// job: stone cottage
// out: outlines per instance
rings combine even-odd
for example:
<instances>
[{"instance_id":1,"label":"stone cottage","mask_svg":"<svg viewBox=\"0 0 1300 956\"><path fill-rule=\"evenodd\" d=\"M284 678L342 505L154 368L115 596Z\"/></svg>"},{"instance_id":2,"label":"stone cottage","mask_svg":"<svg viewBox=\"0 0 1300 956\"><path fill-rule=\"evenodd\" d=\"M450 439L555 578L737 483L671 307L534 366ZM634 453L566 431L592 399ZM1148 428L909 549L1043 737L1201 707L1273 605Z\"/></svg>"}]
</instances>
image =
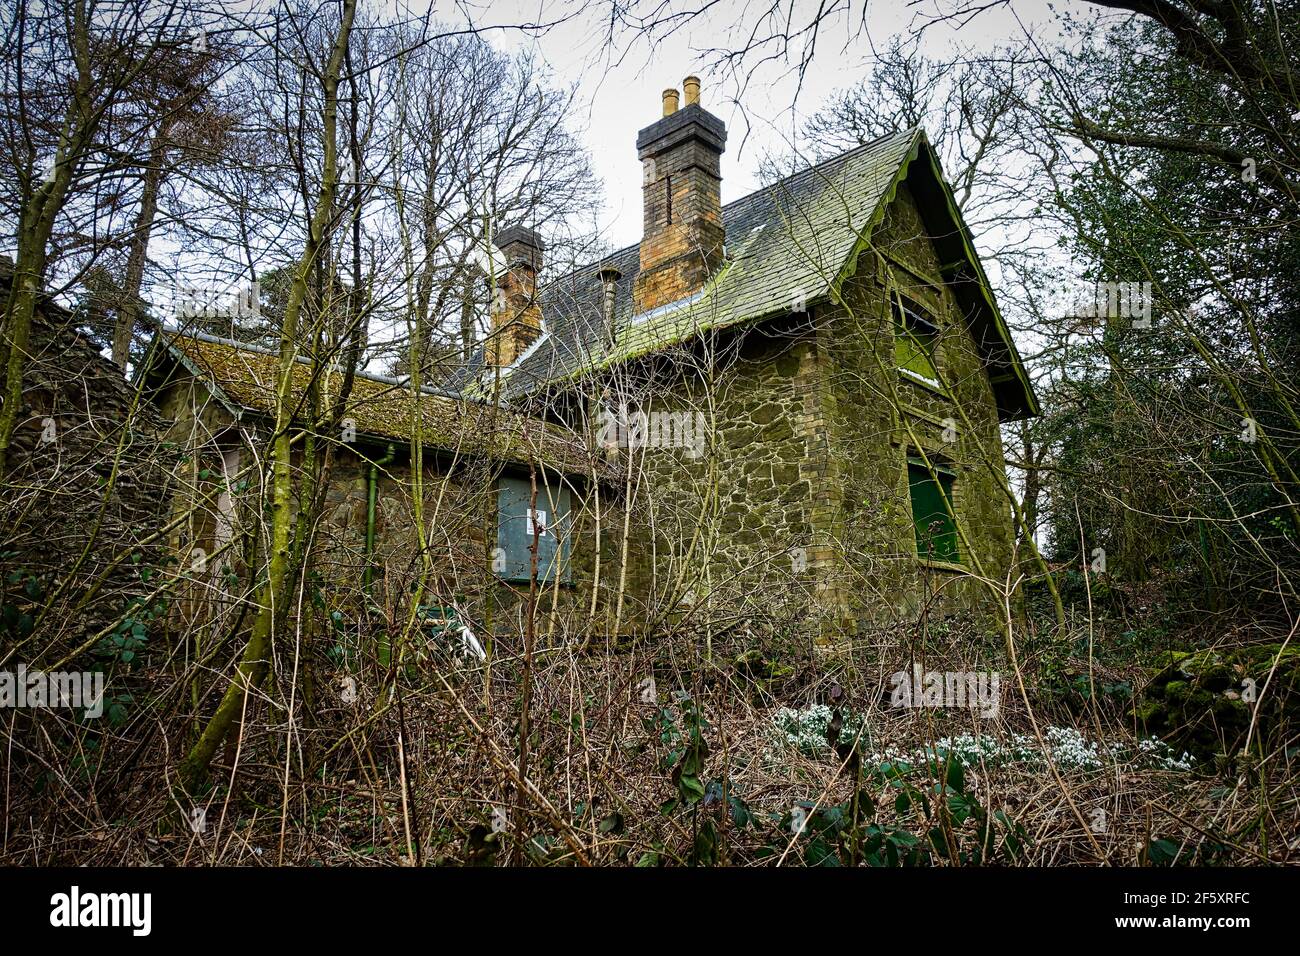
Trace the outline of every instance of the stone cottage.
<instances>
[{"instance_id":1,"label":"stone cottage","mask_svg":"<svg viewBox=\"0 0 1300 956\"><path fill-rule=\"evenodd\" d=\"M426 554L435 555L437 604L453 604L487 630L520 631L521 596L532 586L548 596L547 631L588 637L646 630L681 618L725 628L762 618L825 645L850 639L868 626L912 618L922 610L984 612L1002 603L986 583L1005 579L1014 539L999 424L1037 413L1035 397L932 147L919 128L897 132L790 175L724 207L720 199L726 127L700 104L699 81L688 77L681 109L677 90L665 91L663 114L636 138L645 196L643 240L582 269L545 281L545 241L524 224L503 229L493 238L505 261L493 281L490 334L450 377L420 394L383 376L358 376L323 526L335 580L399 596ZM249 346L203 334L168 333L150 373L162 411L177 423L179 444L198 449L193 480L241 474L264 435L277 358ZM220 551L232 541L232 503L228 498L184 546ZM414 524L413 421L422 434L424 543ZM306 395L310 367L305 364L294 395Z\"/></svg>"},{"instance_id":2,"label":"stone cottage","mask_svg":"<svg viewBox=\"0 0 1300 956\"><path fill-rule=\"evenodd\" d=\"M643 240L535 289L545 244L537 234L517 226L496 237L508 264L487 342L447 385L466 396L491 397L582 434L625 466L626 529L610 549L634 616L648 621L705 605L722 617L780 613L815 622L804 630L827 642L850 637L868 624L911 617L932 604L942 611L989 609L997 595L975 579L1004 580L1015 541L999 425L1038 413L1035 396L933 149L920 128L897 132L797 172L723 207L720 198L725 124L701 105L699 79L689 77L681 109L677 89L665 90L663 116L640 131L635 144L643 178Z\"/></svg>"},{"instance_id":3,"label":"stone cottage","mask_svg":"<svg viewBox=\"0 0 1300 956\"><path fill-rule=\"evenodd\" d=\"M319 454L326 443L334 449L320 522L308 532L324 610L345 612L351 621L368 618L377 630L397 631L417 578L425 577L419 614L437 626L451 620L490 632L522 633L523 600L536 580L539 614L547 630L564 633L589 623L590 608L580 597L592 548L576 545L588 535L582 501L586 488L610 470L566 429L479 401L469 401L432 387L415 392L396 378L358 372L343 416L329 432L316 427ZM185 453L172 513L173 543L192 582L186 625L217 625L223 611L238 613L238 601L223 601L255 558L260 523L250 511L263 471L274 420L279 354L268 349L197 330L159 332L145 370L146 390L170 424L167 438ZM305 410L310 388L329 406L340 387L341 371L298 359L288 401ZM302 450L296 448L293 466L305 474ZM417 474L423 521L416 521ZM396 617L380 623L375 616L385 612Z\"/></svg>"}]
</instances>

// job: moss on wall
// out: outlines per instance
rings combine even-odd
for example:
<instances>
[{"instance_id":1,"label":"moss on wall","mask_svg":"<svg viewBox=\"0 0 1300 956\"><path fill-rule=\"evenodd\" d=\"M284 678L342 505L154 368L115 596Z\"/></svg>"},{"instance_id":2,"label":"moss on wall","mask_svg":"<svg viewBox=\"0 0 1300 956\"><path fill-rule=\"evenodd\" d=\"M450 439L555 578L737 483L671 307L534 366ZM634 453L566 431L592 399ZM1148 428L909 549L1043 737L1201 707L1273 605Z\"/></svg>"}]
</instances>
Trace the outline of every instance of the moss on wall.
<instances>
[{"instance_id":1,"label":"moss on wall","mask_svg":"<svg viewBox=\"0 0 1300 956\"><path fill-rule=\"evenodd\" d=\"M1002 577L1009 561L1012 536L1010 508L995 476L1005 469L997 414L986 372L951 289L939 280L940 265L908 191L903 185L844 292L844 303L828 323L832 373L833 458L844 490L835 524L849 619L859 622L915 618L927 604L934 613L969 612L988 613L996 604L984 586L948 565L923 560L917 551L908 483L907 459L923 456L951 469L962 566L974 571L977 558L987 576ZM895 326L889 295L900 291L920 307L938 328L932 355L940 382L932 386L898 370L894 357Z\"/></svg>"},{"instance_id":2,"label":"moss on wall","mask_svg":"<svg viewBox=\"0 0 1300 956\"><path fill-rule=\"evenodd\" d=\"M923 561L917 555L906 464L919 447L955 472L954 493L964 566L998 577L1005 573L1012 540L1011 514L995 475L1004 467L997 414L986 372L952 292L938 278L941 265L904 186L843 293L843 302L715 341L710 353L679 364L675 377L626 389L644 410L704 409L708 416L709 454L694 459L675 449L644 449L644 470L632 503L637 528L631 560L633 592L644 596L650 617L706 600L719 609L772 616L804 611L807 636L824 645L845 641L867 625L915 618L926 604L936 613L993 612L995 596L959 568ZM907 377L894 367L894 324L886 293L892 282L923 306L940 327L934 355L941 381L936 388Z\"/></svg>"},{"instance_id":3,"label":"moss on wall","mask_svg":"<svg viewBox=\"0 0 1300 956\"><path fill-rule=\"evenodd\" d=\"M828 503L825 430L821 407L823 360L814 338L784 329L770 333L720 337L706 359L695 357L655 384L627 388L631 406L648 413L697 414L703 427L702 455L680 447L633 448L620 452L638 476L631 500L634 523L629 579L644 620L684 613L704 605L712 611L706 617L730 615L798 616L818 601L817 583L825 546L817 532Z\"/></svg>"}]
</instances>

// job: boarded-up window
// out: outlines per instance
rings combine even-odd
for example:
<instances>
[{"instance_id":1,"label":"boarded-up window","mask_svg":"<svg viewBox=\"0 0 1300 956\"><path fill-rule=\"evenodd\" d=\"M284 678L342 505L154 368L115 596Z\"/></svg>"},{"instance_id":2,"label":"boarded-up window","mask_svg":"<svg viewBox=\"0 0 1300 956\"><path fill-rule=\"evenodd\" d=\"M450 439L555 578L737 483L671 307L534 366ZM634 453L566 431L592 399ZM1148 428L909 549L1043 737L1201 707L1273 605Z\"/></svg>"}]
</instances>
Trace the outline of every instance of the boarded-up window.
<instances>
[{"instance_id":1,"label":"boarded-up window","mask_svg":"<svg viewBox=\"0 0 1300 956\"><path fill-rule=\"evenodd\" d=\"M939 328L920 307L905 298L895 295L893 299L893 310L895 334L895 347L897 367L936 384L938 379L934 361L934 350Z\"/></svg>"},{"instance_id":2,"label":"boarded-up window","mask_svg":"<svg viewBox=\"0 0 1300 956\"><path fill-rule=\"evenodd\" d=\"M958 540L954 514L950 507L956 507L953 496L955 476L946 468L937 465L933 472L919 459L909 459L908 466L909 487L917 550L919 557L940 561L959 562Z\"/></svg>"},{"instance_id":3,"label":"boarded-up window","mask_svg":"<svg viewBox=\"0 0 1300 956\"><path fill-rule=\"evenodd\" d=\"M499 484L498 519L498 544L501 560L493 565L501 577L512 582L528 582L531 576L532 548L535 540L537 547L537 580L543 584L552 582L571 583L571 571L569 567L570 491L552 481L549 485L538 478L535 505L532 500L532 484L529 478L502 477Z\"/></svg>"}]
</instances>

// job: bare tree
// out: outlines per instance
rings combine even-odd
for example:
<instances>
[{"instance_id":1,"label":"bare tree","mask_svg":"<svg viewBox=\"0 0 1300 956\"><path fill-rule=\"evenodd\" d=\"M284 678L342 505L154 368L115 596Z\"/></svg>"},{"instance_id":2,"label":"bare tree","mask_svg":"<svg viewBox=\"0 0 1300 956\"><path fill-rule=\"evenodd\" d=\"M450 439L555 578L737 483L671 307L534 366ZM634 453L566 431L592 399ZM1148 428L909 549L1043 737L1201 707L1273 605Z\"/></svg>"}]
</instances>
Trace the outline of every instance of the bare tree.
<instances>
[{"instance_id":1,"label":"bare tree","mask_svg":"<svg viewBox=\"0 0 1300 956\"><path fill-rule=\"evenodd\" d=\"M5 72L3 135L8 164L16 173L16 187L7 200L18 216L15 279L4 311L4 339L0 352L4 373L3 404L0 408L0 475L5 471L8 451L22 402L22 378L33 312L46 283L50 243L70 193L110 176L123 163L118 146L135 132L114 122L136 84L157 73L178 44L175 36L192 19L187 8L129 1L106 8L77 1L54 13L22 1L5 14L11 21L2 55L14 68Z\"/></svg>"}]
</instances>

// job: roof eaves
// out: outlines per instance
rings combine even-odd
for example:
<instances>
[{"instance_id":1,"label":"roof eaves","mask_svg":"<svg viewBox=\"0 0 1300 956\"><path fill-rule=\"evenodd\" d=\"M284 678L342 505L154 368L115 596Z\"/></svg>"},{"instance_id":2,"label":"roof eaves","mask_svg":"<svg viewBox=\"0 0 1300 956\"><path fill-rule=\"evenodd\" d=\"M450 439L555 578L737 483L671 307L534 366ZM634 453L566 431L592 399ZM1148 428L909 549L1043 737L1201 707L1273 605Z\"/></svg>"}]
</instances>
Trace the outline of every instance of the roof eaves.
<instances>
[{"instance_id":1,"label":"roof eaves","mask_svg":"<svg viewBox=\"0 0 1300 956\"><path fill-rule=\"evenodd\" d=\"M533 420L538 426L547 430L555 440L554 449L549 453L511 439L499 446L472 447L462 440L446 435L428 435L423 443L426 448L454 456L483 457L514 465L536 464L567 473L588 473L589 465L577 443L567 443L545 421ZM173 339L167 339L168 350L188 371L203 382L223 406L236 418L272 419L267 410L235 400L220 384L221 369L205 368L203 364L193 359ZM172 332L173 338L187 338L234 351L248 352L266 359L278 358L274 351L211 335L200 336ZM476 407L486 410L488 403L448 394L434 388L421 388L421 405L427 401L454 403L465 409ZM410 435L391 431L378 431L371 427L358 428L358 435L375 444L410 442ZM387 376L358 373L358 379L409 389L409 384ZM501 407L501 412L520 424L525 420L517 412Z\"/></svg>"},{"instance_id":2,"label":"roof eaves","mask_svg":"<svg viewBox=\"0 0 1300 956\"><path fill-rule=\"evenodd\" d=\"M994 324L994 330L1006 349L1009 366L1023 392L1024 414L1011 416L1008 421L1041 415L1041 409L1013 338L992 292L989 280L974 246L974 239L938 163L934 150L930 148L928 152L929 168L944 197L950 218L958 225L964 254L967 261L975 271L975 278L979 293Z\"/></svg>"},{"instance_id":3,"label":"roof eaves","mask_svg":"<svg viewBox=\"0 0 1300 956\"><path fill-rule=\"evenodd\" d=\"M832 299L842 302L840 294L843 284L855 275L862 252L869 247L872 235L896 197L899 186L906 181L912 165L919 157L924 145L930 170L944 197L950 219L957 225L965 257L975 271L979 293L994 324L995 331L1007 350L1010 368L1022 390L1025 401L1025 414L1009 416L1006 420L1037 416L1040 412L1036 396L1025 372L1021 358L990 289L989 281L974 247L973 238L939 166L935 153L922 129L914 126L912 141L889 186L882 194L872 215L830 288Z\"/></svg>"},{"instance_id":4,"label":"roof eaves","mask_svg":"<svg viewBox=\"0 0 1300 956\"><path fill-rule=\"evenodd\" d=\"M246 414L257 410L240 402L234 401L219 384L213 371L200 368L172 339L168 330L162 329L158 334L162 336L167 351L191 374L203 382L217 401L237 420L241 420Z\"/></svg>"}]
</instances>

